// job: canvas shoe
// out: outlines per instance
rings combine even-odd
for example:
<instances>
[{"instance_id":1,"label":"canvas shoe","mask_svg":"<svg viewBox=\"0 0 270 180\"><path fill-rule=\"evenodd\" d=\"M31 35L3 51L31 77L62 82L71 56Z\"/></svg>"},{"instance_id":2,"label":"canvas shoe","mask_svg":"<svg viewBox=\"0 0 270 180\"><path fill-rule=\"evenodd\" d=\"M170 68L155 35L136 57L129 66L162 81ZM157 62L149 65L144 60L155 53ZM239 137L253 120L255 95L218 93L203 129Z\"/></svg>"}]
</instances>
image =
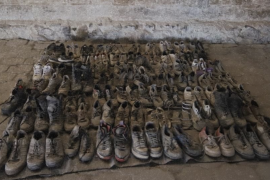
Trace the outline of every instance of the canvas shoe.
<instances>
[{"instance_id":1,"label":"canvas shoe","mask_svg":"<svg viewBox=\"0 0 270 180\"><path fill-rule=\"evenodd\" d=\"M66 155L70 158L74 157L74 156L78 153L80 144L81 136L81 127L77 125L76 125L71 132L69 138L69 140L65 149L65 151L64 149Z\"/></svg>"},{"instance_id":2,"label":"canvas shoe","mask_svg":"<svg viewBox=\"0 0 270 180\"><path fill-rule=\"evenodd\" d=\"M49 116L50 131L54 131L58 132L62 131L63 127L62 111L61 106L62 108L62 104L61 101L63 100L59 100L55 97L51 96L48 96L46 97L48 105L47 109Z\"/></svg>"},{"instance_id":3,"label":"canvas shoe","mask_svg":"<svg viewBox=\"0 0 270 180\"><path fill-rule=\"evenodd\" d=\"M22 130L19 130L17 133L16 139L14 141L11 153L7 162L5 166L5 171L7 175L13 175L17 174L23 170L26 165L27 154L29 146L29 139L27 135L27 133Z\"/></svg>"},{"instance_id":4,"label":"canvas shoe","mask_svg":"<svg viewBox=\"0 0 270 180\"><path fill-rule=\"evenodd\" d=\"M11 151L12 146L14 138L14 136L10 134L6 131L4 131L3 134L2 138L0 140L0 168L2 168L5 164L8 159L9 152Z\"/></svg>"},{"instance_id":5,"label":"canvas shoe","mask_svg":"<svg viewBox=\"0 0 270 180\"><path fill-rule=\"evenodd\" d=\"M231 142L234 147L236 152L242 157L245 159L253 159L255 156L254 152L252 147L246 138L243 131L238 127L234 125L232 126L231 126L228 132L229 138Z\"/></svg>"},{"instance_id":6,"label":"canvas shoe","mask_svg":"<svg viewBox=\"0 0 270 180\"><path fill-rule=\"evenodd\" d=\"M228 103L230 111L235 122L237 126L241 127L245 127L247 123L243 116L242 110L243 104L243 103L239 96L233 93L233 95L232 93L228 100L229 103Z\"/></svg>"},{"instance_id":7,"label":"canvas shoe","mask_svg":"<svg viewBox=\"0 0 270 180\"><path fill-rule=\"evenodd\" d=\"M252 147L255 154L259 159L269 159L269 154L268 150L259 139L253 128L249 123L244 130L244 133L247 139Z\"/></svg>"},{"instance_id":8,"label":"canvas shoe","mask_svg":"<svg viewBox=\"0 0 270 180\"><path fill-rule=\"evenodd\" d=\"M202 118L201 113L201 106L200 108L199 103L197 100L193 102L192 105L191 113L193 128L197 130L197 131L201 131L206 125L205 119Z\"/></svg>"},{"instance_id":9,"label":"canvas shoe","mask_svg":"<svg viewBox=\"0 0 270 180\"><path fill-rule=\"evenodd\" d=\"M27 156L27 166L29 170L35 171L41 169L42 169L43 166L45 161L45 149L46 139L45 134L41 131L35 131L32 136Z\"/></svg>"},{"instance_id":10,"label":"canvas shoe","mask_svg":"<svg viewBox=\"0 0 270 180\"><path fill-rule=\"evenodd\" d=\"M150 156L153 158L158 158L162 156L163 152L161 140L159 126L154 123L150 121L147 121L145 125L145 133L148 146L150 150Z\"/></svg>"},{"instance_id":11,"label":"canvas shoe","mask_svg":"<svg viewBox=\"0 0 270 180\"><path fill-rule=\"evenodd\" d=\"M24 132L29 133L33 131L34 130L34 126L36 117L34 110L33 111L32 107L28 106L22 114L22 120L20 124L20 129L26 131Z\"/></svg>"},{"instance_id":12,"label":"canvas shoe","mask_svg":"<svg viewBox=\"0 0 270 180\"><path fill-rule=\"evenodd\" d=\"M183 157L182 150L178 144L171 130L164 124L162 127L162 134L161 132L163 146L164 152L165 155L169 158L174 160L177 159L181 159Z\"/></svg>"},{"instance_id":13,"label":"canvas shoe","mask_svg":"<svg viewBox=\"0 0 270 180\"><path fill-rule=\"evenodd\" d=\"M89 128L90 125L90 121L88 113L87 106L85 103L86 102L81 102L79 105L77 113L78 117L77 115L78 118L77 123L81 128L85 129ZM93 123L92 119L91 122Z\"/></svg>"},{"instance_id":14,"label":"canvas shoe","mask_svg":"<svg viewBox=\"0 0 270 180\"><path fill-rule=\"evenodd\" d=\"M102 117L101 119L108 124L110 124L112 127L114 124L114 118L113 105L111 100L108 100L102 107Z\"/></svg>"},{"instance_id":15,"label":"canvas shoe","mask_svg":"<svg viewBox=\"0 0 270 180\"><path fill-rule=\"evenodd\" d=\"M62 82L58 90L58 94L61 94L67 96L69 91L70 91L71 87L71 80L70 80L68 75L64 75L63 78Z\"/></svg>"},{"instance_id":16,"label":"canvas shoe","mask_svg":"<svg viewBox=\"0 0 270 180\"><path fill-rule=\"evenodd\" d=\"M206 124L207 123L209 122L216 130L219 126L219 123L217 118L208 100L207 99L202 101L202 105L201 114L202 118L206 120Z\"/></svg>"},{"instance_id":17,"label":"canvas shoe","mask_svg":"<svg viewBox=\"0 0 270 180\"><path fill-rule=\"evenodd\" d=\"M233 157L235 154L235 150L229 139L228 134L224 129L225 128L220 127L216 130L215 135L217 139L217 142L220 148L221 152L222 155L226 157Z\"/></svg>"},{"instance_id":18,"label":"canvas shoe","mask_svg":"<svg viewBox=\"0 0 270 180\"><path fill-rule=\"evenodd\" d=\"M62 140L59 133L55 131L50 131L46 139L45 159L45 160L47 168L54 168L61 167L62 164L64 159L64 150L62 142Z\"/></svg>"},{"instance_id":19,"label":"canvas shoe","mask_svg":"<svg viewBox=\"0 0 270 180\"><path fill-rule=\"evenodd\" d=\"M10 134L16 136L17 132L20 128L20 125L23 117L20 111L18 110L16 110L13 114L8 123L6 127L6 131Z\"/></svg>"},{"instance_id":20,"label":"canvas shoe","mask_svg":"<svg viewBox=\"0 0 270 180\"><path fill-rule=\"evenodd\" d=\"M125 102L121 103L118 109L115 120L115 124L119 124L121 120L122 121L125 123L123 124L129 124L129 109L128 104L125 100Z\"/></svg>"},{"instance_id":21,"label":"canvas shoe","mask_svg":"<svg viewBox=\"0 0 270 180\"><path fill-rule=\"evenodd\" d=\"M42 92L44 94L53 94L56 90L60 86L62 79L59 74L55 73L54 73L50 79L48 85Z\"/></svg>"},{"instance_id":22,"label":"canvas shoe","mask_svg":"<svg viewBox=\"0 0 270 180\"><path fill-rule=\"evenodd\" d=\"M105 123L104 121L100 121L100 126L99 124L96 138L96 144L97 154L99 157L100 158L104 160L107 160L111 159L113 151L111 135L111 127L110 125Z\"/></svg>"},{"instance_id":23,"label":"canvas shoe","mask_svg":"<svg viewBox=\"0 0 270 180\"><path fill-rule=\"evenodd\" d=\"M81 132L82 130L81 135L82 133L81 140L79 153L79 157L80 161L84 162L88 162L93 158L94 154L94 148L93 143L90 138L89 133L90 132L86 132L88 131L82 129Z\"/></svg>"},{"instance_id":24,"label":"canvas shoe","mask_svg":"<svg viewBox=\"0 0 270 180\"><path fill-rule=\"evenodd\" d=\"M34 65L33 70L33 75L32 80L35 81L39 81L40 80L42 76L43 68L41 63L38 63Z\"/></svg>"}]
</instances>

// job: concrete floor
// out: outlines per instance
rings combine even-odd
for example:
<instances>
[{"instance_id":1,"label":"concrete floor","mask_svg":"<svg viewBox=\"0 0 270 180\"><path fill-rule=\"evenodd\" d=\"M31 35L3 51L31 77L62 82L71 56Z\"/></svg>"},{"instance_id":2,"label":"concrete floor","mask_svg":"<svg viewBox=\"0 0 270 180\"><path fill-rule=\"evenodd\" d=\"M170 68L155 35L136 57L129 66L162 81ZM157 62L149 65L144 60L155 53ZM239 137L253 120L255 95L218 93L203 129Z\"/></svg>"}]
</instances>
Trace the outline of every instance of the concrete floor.
<instances>
[{"instance_id":1,"label":"concrete floor","mask_svg":"<svg viewBox=\"0 0 270 180\"><path fill-rule=\"evenodd\" d=\"M254 161L250 162L226 163L221 162L215 163L193 163L177 165L173 164L158 166L148 166L128 168L123 168L76 173L53 177L41 178L39 179L59 180L57 179L74 180L92 179L129 180L145 180L153 179L160 180L182 179L219 180L228 179L233 180L252 179L257 180L270 179L270 161L260 162ZM221 60L225 68L237 81L242 83L246 89L250 90L252 94L258 102L262 111L265 115L270 117L270 67L270 45L247 45L225 44L213 44L209 45L205 45L209 54L210 59L217 59ZM13 86L19 77L27 81L27 77L32 71L33 63L39 58L43 50L50 42L37 42L22 40L0 40L0 103L7 99ZM7 120L0 125L0 133L6 128ZM0 116L0 123L6 117ZM77 44L84 44L83 41Z\"/></svg>"}]
</instances>

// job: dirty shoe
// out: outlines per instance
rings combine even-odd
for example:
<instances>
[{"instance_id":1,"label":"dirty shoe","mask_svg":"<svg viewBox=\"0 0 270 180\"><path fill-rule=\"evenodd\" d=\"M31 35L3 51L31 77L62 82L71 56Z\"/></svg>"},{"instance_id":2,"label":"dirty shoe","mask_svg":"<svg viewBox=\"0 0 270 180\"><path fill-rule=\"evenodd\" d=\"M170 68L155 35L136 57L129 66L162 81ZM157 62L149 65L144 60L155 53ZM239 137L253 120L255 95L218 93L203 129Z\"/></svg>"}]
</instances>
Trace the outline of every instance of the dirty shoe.
<instances>
[{"instance_id":1,"label":"dirty shoe","mask_svg":"<svg viewBox=\"0 0 270 180\"><path fill-rule=\"evenodd\" d=\"M112 106L112 102L113 101L109 100L103 105L102 109L103 113L102 111L102 121L103 119L106 123L111 125L112 127L114 124L114 113L112 108L113 104Z\"/></svg>"},{"instance_id":2,"label":"dirty shoe","mask_svg":"<svg viewBox=\"0 0 270 180\"><path fill-rule=\"evenodd\" d=\"M63 78L62 82L58 90L58 94L61 94L67 96L69 91L70 91L71 87L71 81L68 75L64 75Z\"/></svg>"},{"instance_id":3,"label":"dirty shoe","mask_svg":"<svg viewBox=\"0 0 270 180\"><path fill-rule=\"evenodd\" d=\"M34 65L33 70L34 73L33 74L32 80L35 81L39 81L40 80L42 76L43 68L41 63L38 63Z\"/></svg>"},{"instance_id":4,"label":"dirty shoe","mask_svg":"<svg viewBox=\"0 0 270 180\"><path fill-rule=\"evenodd\" d=\"M14 135L12 136L16 136L17 132L20 128L20 125L23 117L20 111L18 110L16 110L13 114L8 123L5 131L9 132L7 133Z\"/></svg>"},{"instance_id":5,"label":"dirty shoe","mask_svg":"<svg viewBox=\"0 0 270 180\"><path fill-rule=\"evenodd\" d=\"M182 106L182 108L181 117L180 117L183 129L190 129L188 128L192 127L192 121L191 114L192 108L192 104L187 103L183 103Z\"/></svg>"},{"instance_id":6,"label":"dirty shoe","mask_svg":"<svg viewBox=\"0 0 270 180\"><path fill-rule=\"evenodd\" d=\"M82 129L82 135L81 140L79 153L79 157L80 161L85 162L86 162L90 161L93 157L95 152L94 148L93 143L90 138L89 133L90 132L86 132L88 131Z\"/></svg>"},{"instance_id":7,"label":"dirty shoe","mask_svg":"<svg viewBox=\"0 0 270 180\"><path fill-rule=\"evenodd\" d=\"M163 152L161 140L159 127L154 123L150 121L151 122L146 122L145 127L145 131L147 143L149 147L150 151L150 156L153 158L158 158L162 156Z\"/></svg>"},{"instance_id":8,"label":"dirty shoe","mask_svg":"<svg viewBox=\"0 0 270 180\"><path fill-rule=\"evenodd\" d=\"M27 133L29 133L33 131L34 130L34 126L36 117L35 113L32 108L33 107L28 106L22 114L23 117L20 125L20 129L23 130Z\"/></svg>"},{"instance_id":9,"label":"dirty shoe","mask_svg":"<svg viewBox=\"0 0 270 180\"><path fill-rule=\"evenodd\" d=\"M9 153L12 147L13 142L15 137L7 132L8 131L4 131L3 134L2 138L0 140L0 168L2 168L5 164L8 158Z\"/></svg>"},{"instance_id":10,"label":"dirty shoe","mask_svg":"<svg viewBox=\"0 0 270 180\"><path fill-rule=\"evenodd\" d=\"M191 112L192 121L194 129L197 129L195 130L200 131L206 126L205 119L202 118L201 113L201 106L200 108L199 103L197 100L193 102Z\"/></svg>"},{"instance_id":11,"label":"dirty shoe","mask_svg":"<svg viewBox=\"0 0 270 180\"><path fill-rule=\"evenodd\" d=\"M101 119L102 111L102 107L99 102L98 100L94 102L92 113L91 124L95 126L96 128L99 124Z\"/></svg>"},{"instance_id":12,"label":"dirty shoe","mask_svg":"<svg viewBox=\"0 0 270 180\"><path fill-rule=\"evenodd\" d=\"M242 101L240 97L237 95L233 93L229 98L228 101L229 108L233 118L237 126L241 127L245 127L247 123L246 120L243 115L242 110L243 106L244 106Z\"/></svg>"},{"instance_id":13,"label":"dirty shoe","mask_svg":"<svg viewBox=\"0 0 270 180\"><path fill-rule=\"evenodd\" d=\"M264 126L260 123L257 123L256 128L255 126L255 130L257 134L258 135L261 142L266 146L269 151L270 149L270 135L269 128L268 126Z\"/></svg>"},{"instance_id":14,"label":"dirty shoe","mask_svg":"<svg viewBox=\"0 0 270 180\"><path fill-rule=\"evenodd\" d=\"M97 155L102 159L107 160L111 159L113 151L111 136L111 127L110 125L105 123L104 121L100 121L100 126L99 124L96 138L96 143Z\"/></svg>"},{"instance_id":15,"label":"dirty shoe","mask_svg":"<svg viewBox=\"0 0 270 180\"><path fill-rule=\"evenodd\" d=\"M58 132L62 131L63 127L62 111L61 106L62 108L61 101L63 100L59 100L55 97L51 96L48 96L46 97L48 105L47 109L49 116L50 131L51 130Z\"/></svg>"},{"instance_id":16,"label":"dirty shoe","mask_svg":"<svg viewBox=\"0 0 270 180\"><path fill-rule=\"evenodd\" d=\"M143 128L139 125L135 124L136 125L133 125L131 129L132 145L132 153L136 158L141 159L148 159L149 157L148 149L146 143L146 141Z\"/></svg>"},{"instance_id":17,"label":"dirty shoe","mask_svg":"<svg viewBox=\"0 0 270 180\"><path fill-rule=\"evenodd\" d=\"M122 121L126 124L129 124L129 109L128 104L126 101L121 104L120 105L117 112L115 120L115 124L119 124L121 120Z\"/></svg>"},{"instance_id":18,"label":"dirty shoe","mask_svg":"<svg viewBox=\"0 0 270 180\"><path fill-rule=\"evenodd\" d=\"M54 73L50 79L49 82L48 86L41 92L44 94L53 94L57 89L60 86L62 79L58 73Z\"/></svg>"},{"instance_id":19,"label":"dirty shoe","mask_svg":"<svg viewBox=\"0 0 270 180\"><path fill-rule=\"evenodd\" d=\"M77 125L76 125L71 132L69 138L69 142L67 143L67 147L65 149L65 154L70 158L74 157L77 153L78 153L80 144L81 136L81 132L80 134L81 127Z\"/></svg>"},{"instance_id":20,"label":"dirty shoe","mask_svg":"<svg viewBox=\"0 0 270 180\"><path fill-rule=\"evenodd\" d=\"M226 157L233 157L235 154L235 150L229 139L228 135L226 131L224 131L224 128L220 127L216 130L215 135L217 139L217 142L220 148L221 152L222 155Z\"/></svg>"},{"instance_id":21,"label":"dirty shoe","mask_svg":"<svg viewBox=\"0 0 270 180\"><path fill-rule=\"evenodd\" d=\"M78 118L77 123L81 128L86 129L90 126L90 121L89 116L87 110L86 104L83 102L81 102L78 108L77 115L78 113Z\"/></svg>"}]
</instances>

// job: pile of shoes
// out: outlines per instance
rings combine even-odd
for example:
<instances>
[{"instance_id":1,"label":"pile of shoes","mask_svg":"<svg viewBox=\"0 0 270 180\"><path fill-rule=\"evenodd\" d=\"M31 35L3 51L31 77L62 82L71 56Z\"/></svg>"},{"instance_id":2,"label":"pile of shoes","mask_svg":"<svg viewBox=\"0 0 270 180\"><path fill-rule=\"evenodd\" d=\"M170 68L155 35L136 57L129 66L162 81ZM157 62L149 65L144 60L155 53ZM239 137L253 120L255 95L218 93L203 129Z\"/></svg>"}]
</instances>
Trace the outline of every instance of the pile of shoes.
<instances>
[{"instance_id":1,"label":"pile of shoes","mask_svg":"<svg viewBox=\"0 0 270 180\"><path fill-rule=\"evenodd\" d=\"M260 113L258 104L247 91L226 72L219 60L209 61L201 41L173 42L161 41L157 44L149 43L145 45L135 44L84 45L80 47L74 44L68 45L51 43L45 50L39 61L33 67L33 77L28 83L18 80L8 100L4 102L1 109L2 114L11 116L7 126L0 141L0 168L5 165L5 171L7 175L13 175L19 173L26 165L31 170L38 170L43 168L44 164L49 168L59 167L63 164L65 156L72 158L78 155L81 162L90 162L94 155L104 160L110 160L113 156L119 162L126 162L131 155L139 159L159 158L164 155L171 160L182 159L186 155L193 157L198 157L204 154L210 157L215 158L222 156L231 158L236 153L245 159L252 159L256 156L261 159L268 159L270 147L270 121ZM65 133L69 133L69 140L64 142L61 136ZM96 130L95 137L90 136L89 130ZM191 131L198 132L192 136Z\"/></svg>"}]
</instances>

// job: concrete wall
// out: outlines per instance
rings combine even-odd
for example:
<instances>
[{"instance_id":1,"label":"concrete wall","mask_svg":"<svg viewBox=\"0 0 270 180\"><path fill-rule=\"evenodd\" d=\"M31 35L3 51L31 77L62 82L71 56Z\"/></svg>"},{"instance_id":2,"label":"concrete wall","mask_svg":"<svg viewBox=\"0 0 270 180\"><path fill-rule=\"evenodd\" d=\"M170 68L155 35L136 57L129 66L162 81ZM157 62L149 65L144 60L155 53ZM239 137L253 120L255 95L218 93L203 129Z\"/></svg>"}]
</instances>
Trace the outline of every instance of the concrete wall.
<instances>
[{"instance_id":1,"label":"concrete wall","mask_svg":"<svg viewBox=\"0 0 270 180\"><path fill-rule=\"evenodd\" d=\"M133 40L143 39L146 40L154 40L166 38L196 38L215 43L270 43L270 0L0 0L0 39L6 39L19 38L35 40L92 39L110 39L127 38Z\"/></svg>"}]
</instances>

